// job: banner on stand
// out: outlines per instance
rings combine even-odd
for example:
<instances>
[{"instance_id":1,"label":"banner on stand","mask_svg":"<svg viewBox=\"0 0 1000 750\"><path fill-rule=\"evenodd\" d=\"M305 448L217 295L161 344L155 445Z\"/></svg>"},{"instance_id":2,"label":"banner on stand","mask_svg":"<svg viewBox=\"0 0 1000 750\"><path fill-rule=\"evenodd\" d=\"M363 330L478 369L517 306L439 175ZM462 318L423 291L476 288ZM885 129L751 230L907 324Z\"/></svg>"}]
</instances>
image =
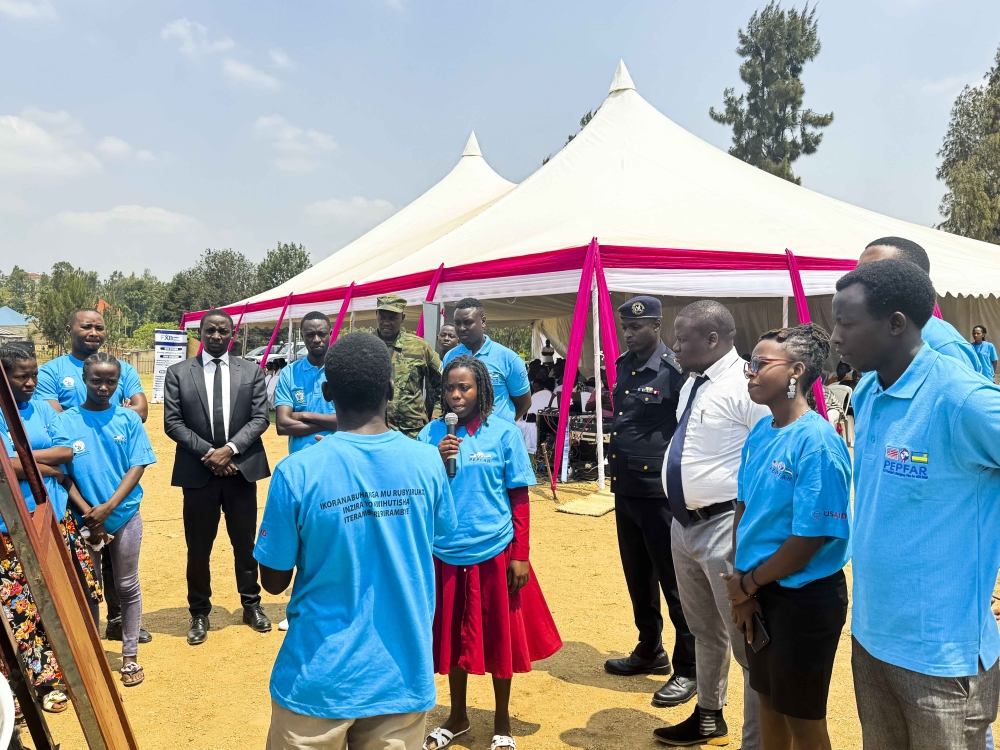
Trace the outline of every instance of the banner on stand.
<instances>
[{"instance_id":1,"label":"banner on stand","mask_svg":"<svg viewBox=\"0 0 1000 750\"><path fill-rule=\"evenodd\" d=\"M187 355L187 333L183 331L164 329L156 329L154 333L154 358L152 403L162 403L164 394L164 382L166 370L172 365L184 360Z\"/></svg>"}]
</instances>

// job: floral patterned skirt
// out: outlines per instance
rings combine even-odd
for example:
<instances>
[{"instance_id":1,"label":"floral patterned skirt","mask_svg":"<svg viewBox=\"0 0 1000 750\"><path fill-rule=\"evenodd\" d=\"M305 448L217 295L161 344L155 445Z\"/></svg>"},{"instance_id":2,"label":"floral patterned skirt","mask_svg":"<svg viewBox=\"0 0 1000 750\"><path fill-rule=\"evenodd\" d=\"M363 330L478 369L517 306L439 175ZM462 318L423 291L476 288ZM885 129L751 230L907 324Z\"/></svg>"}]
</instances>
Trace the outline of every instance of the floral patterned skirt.
<instances>
[{"instance_id":1,"label":"floral patterned skirt","mask_svg":"<svg viewBox=\"0 0 1000 750\"><path fill-rule=\"evenodd\" d=\"M6 533L0 533L0 606L14 635L22 659L36 687L49 686L60 682L62 677L58 664L37 611L23 571L10 538ZM101 588L95 576L94 563L85 542L79 534L77 523L68 511L60 523L64 538L75 564L87 598L100 603L103 599ZM0 671L6 672L4 665L0 661Z\"/></svg>"}]
</instances>

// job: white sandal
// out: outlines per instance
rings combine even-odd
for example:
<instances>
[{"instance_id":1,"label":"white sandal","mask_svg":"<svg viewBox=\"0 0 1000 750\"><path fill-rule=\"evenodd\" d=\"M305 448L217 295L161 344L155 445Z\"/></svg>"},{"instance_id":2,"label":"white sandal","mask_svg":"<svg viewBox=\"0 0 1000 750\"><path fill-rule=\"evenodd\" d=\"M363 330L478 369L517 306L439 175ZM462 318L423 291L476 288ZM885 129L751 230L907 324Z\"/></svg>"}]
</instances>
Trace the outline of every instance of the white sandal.
<instances>
[{"instance_id":1,"label":"white sandal","mask_svg":"<svg viewBox=\"0 0 1000 750\"><path fill-rule=\"evenodd\" d=\"M516 750L516 742L512 736L498 735L494 735L491 745L491 750L498 750L501 748L509 748L512 750Z\"/></svg>"},{"instance_id":2,"label":"white sandal","mask_svg":"<svg viewBox=\"0 0 1000 750\"><path fill-rule=\"evenodd\" d=\"M455 738L470 731L470 728L454 733L442 727L438 727L429 733L423 745L423 750L428 750L427 745L427 740L434 740L436 743L436 750L440 750L446 747L453 742Z\"/></svg>"}]
</instances>

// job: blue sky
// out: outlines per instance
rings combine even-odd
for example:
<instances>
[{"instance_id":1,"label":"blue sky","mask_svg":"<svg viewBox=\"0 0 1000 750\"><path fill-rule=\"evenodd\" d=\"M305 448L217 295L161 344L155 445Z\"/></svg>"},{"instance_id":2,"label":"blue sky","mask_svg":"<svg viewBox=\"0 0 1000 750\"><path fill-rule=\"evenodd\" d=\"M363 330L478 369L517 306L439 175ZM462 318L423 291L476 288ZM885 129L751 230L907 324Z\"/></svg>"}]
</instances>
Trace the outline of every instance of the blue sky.
<instances>
[{"instance_id":1,"label":"blue sky","mask_svg":"<svg viewBox=\"0 0 1000 750\"><path fill-rule=\"evenodd\" d=\"M640 94L677 123L723 149L729 145L729 130L708 118L709 105L720 105L725 86L739 86L736 31L763 2L524 2L470 3L412 0L358 0L354 2L114 2L110 0L0 0L0 271L15 264L42 272L61 259L105 273L149 268L164 278L191 264L205 247L232 247L257 260L279 240L302 242L318 261L415 198L451 170L474 128L487 160L503 177L520 182L561 146L583 113L603 101L619 56L624 58ZM823 52L805 70L806 107L836 113L819 151L793 167L811 189L925 226L935 223L943 186L933 178L952 100L964 84L981 81L1000 43L1000 3L989 0L828 0L818 5Z\"/></svg>"}]
</instances>

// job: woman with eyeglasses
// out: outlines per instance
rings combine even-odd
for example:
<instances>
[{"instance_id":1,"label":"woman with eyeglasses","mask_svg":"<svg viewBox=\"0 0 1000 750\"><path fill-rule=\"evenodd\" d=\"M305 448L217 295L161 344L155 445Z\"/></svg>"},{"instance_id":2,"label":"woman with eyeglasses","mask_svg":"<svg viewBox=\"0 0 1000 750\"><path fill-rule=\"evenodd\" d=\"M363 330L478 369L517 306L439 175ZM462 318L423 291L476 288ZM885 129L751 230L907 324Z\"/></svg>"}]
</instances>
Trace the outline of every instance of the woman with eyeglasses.
<instances>
[{"instance_id":1,"label":"woman with eyeglasses","mask_svg":"<svg viewBox=\"0 0 1000 750\"><path fill-rule=\"evenodd\" d=\"M750 399L769 408L772 416L757 423L745 442L739 474L734 530L735 564L733 574L726 578L734 623L745 636L751 686L760 696L761 741L763 750L829 750L831 746L826 723L826 707L835 655L847 614L848 594L843 568L849 558L851 460L845 443L830 423L809 408L806 398L830 353L829 335L815 323L770 331L762 335L745 370Z\"/></svg>"}]
</instances>

